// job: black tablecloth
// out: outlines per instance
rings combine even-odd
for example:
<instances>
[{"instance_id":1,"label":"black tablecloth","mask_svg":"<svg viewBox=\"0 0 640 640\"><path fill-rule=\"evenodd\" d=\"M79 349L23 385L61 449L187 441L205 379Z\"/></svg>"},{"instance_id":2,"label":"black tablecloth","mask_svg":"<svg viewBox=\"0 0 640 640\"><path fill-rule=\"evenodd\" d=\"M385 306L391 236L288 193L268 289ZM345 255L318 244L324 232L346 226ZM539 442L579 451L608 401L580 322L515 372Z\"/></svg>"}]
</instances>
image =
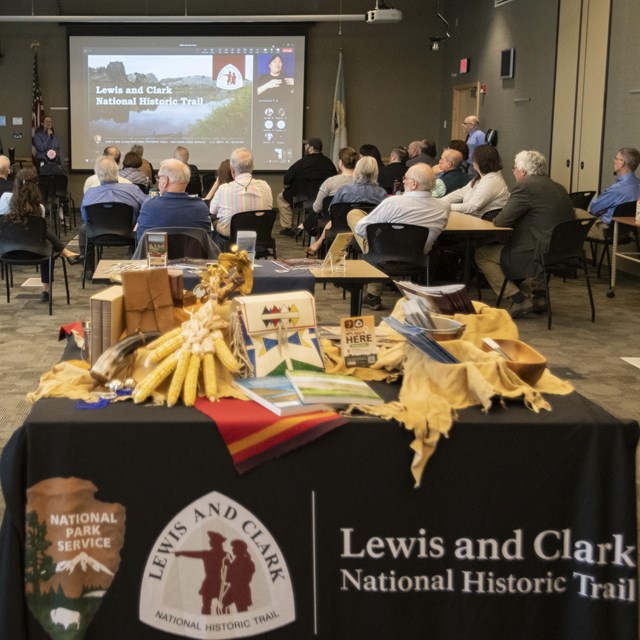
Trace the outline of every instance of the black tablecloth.
<instances>
[{"instance_id":1,"label":"black tablecloth","mask_svg":"<svg viewBox=\"0 0 640 640\"><path fill-rule=\"evenodd\" d=\"M69 400L41 400L5 448L0 471L7 508L0 536L0 638L42 640L49 638L24 602L25 495L29 486L52 477L73 477L91 481L97 488L96 499L126 508L126 529L120 567L84 637L88 640L144 640L176 637L139 621L138 610L142 579L148 580L147 561L158 553L158 537L173 522L176 549L191 549L194 541L180 538L177 514L213 492L239 504L268 529L289 571L295 606L295 621L260 636L271 639L335 638L416 639L637 639L635 460L638 423L619 421L577 394L566 397L550 397L554 411L535 414L514 403L494 407L487 415L475 408L465 410L426 468L421 488L415 489L409 470L411 434L393 423L359 418L314 442L241 476L237 474L216 427L196 410L113 405L98 411L77 411ZM259 574L271 552L260 547L258 536L244 538ZM175 627L190 638L187 621L201 614L192 604ZM181 558L174 567L199 566L200 561ZM60 609L52 618L71 615Z\"/></svg>"}]
</instances>

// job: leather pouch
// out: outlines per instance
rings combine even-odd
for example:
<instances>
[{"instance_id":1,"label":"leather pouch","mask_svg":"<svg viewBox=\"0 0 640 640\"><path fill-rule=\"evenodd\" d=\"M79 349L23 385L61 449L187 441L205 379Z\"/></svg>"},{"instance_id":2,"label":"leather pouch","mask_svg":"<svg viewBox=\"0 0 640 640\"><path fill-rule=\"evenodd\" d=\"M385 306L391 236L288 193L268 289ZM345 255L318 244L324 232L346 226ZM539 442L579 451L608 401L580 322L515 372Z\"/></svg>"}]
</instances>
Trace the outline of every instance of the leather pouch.
<instances>
[{"instance_id":1,"label":"leather pouch","mask_svg":"<svg viewBox=\"0 0 640 640\"><path fill-rule=\"evenodd\" d=\"M177 321L174 314L172 293L167 269L154 269L142 271L127 271L122 274L122 279L127 335L139 331L158 331L165 332L169 331L177 326Z\"/></svg>"}]
</instances>

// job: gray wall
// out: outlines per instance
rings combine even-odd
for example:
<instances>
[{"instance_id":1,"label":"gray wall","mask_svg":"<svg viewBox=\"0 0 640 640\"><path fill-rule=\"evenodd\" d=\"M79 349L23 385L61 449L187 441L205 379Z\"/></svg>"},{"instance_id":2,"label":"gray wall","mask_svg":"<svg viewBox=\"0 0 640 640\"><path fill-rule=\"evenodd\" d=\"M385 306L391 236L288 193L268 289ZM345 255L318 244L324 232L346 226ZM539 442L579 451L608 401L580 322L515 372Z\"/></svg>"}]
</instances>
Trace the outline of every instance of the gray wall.
<instances>
[{"instance_id":1,"label":"gray wall","mask_svg":"<svg viewBox=\"0 0 640 640\"><path fill-rule=\"evenodd\" d=\"M356 147L365 142L377 144L385 157L392 147L420 137L435 138L439 150L452 136L450 129L452 87L475 79L487 84L487 93L482 98L482 125L500 131L499 149L510 181L512 156L522 148L536 148L547 154L550 150L556 28L559 0L516 0L496 9L493 0L443 0L441 9L450 24L451 39L443 43L439 52L430 51L429 35L443 35L443 26L435 14L435 0L394 0L388 3L403 10L403 22L396 24L343 23L341 36L338 23L317 23L309 26L305 126L306 135L318 135L328 140L338 54L341 47L344 55L349 142ZM59 25L3 23L0 15L0 46L5 56L0 61L0 113L8 117L8 127L0 127L4 147L15 146L18 157L30 155L30 116L32 65L31 40L40 41L40 75L46 108L67 106L67 60L65 27ZM612 31L615 35L610 57L602 175L604 186L611 182L609 159L620 145L640 146L640 95L629 95L629 89L640 89L637 65L640 22L637 0L613 0ZM147 0L133 4L127 0L112 0L108 5L80 0L65 0L63 7L68 14L95 13L183 14L184 0ZM297 0L283 0L275 6L256 0L247 0L240 5L215 6L216 11L232 13L340 13L339 0L312 0L302 6ZM516 47L515 79L499 79L499 51L508 47ZM1 14L31 14L31 0L15 0L0 7ZM342 0L343 13L363 13L374 6L373 0ZM53 111L56 127L68 147L68 112ZM211 0L188 0L190 14L210 12ZM58 3L53 0L35 0L35 13L54 13ZM471 74L457 77L458 62L461 57L471 58ZM23 117L23 127L10 126L14 115ZM23 140L11 140L13 131L23 131ZM530 102L514 103L514 98L529 98ZM442 129L445 118L449 128Z\"/></svg>"},{"instance_id":2,"label":"gray wall","mask_svg":"<svg viewBox=\"0 0 640 640\"><path fill-rule=\"evenodd\" d=\"M487 84L487 93L481 96L481 122L483 130L491 128L499 132L499 150L503 161L505 180L513 182L511 171L513 157L519 150L535 148L548 156L550 150L558 5L558 0L516 0L495 9L493 0L457 0L447 4L447 18L452 26L450 41L442 45L447 55L443 61L442 76L442 119L447 119L449 129L442 131L445 140L459 136L459 132L450 132L453 86L479 81ZM500 80L500 51L511 47L515 48L515 75L513 79ZM470 57L470 74L457 75L460 58ZM530 98L529 102L513 102L522 98Z\"/></svg>"},{"instance_id":3,"label":"gray wall","mask_svg":"<svg viewBox=\"0 0 640 640\"><path fill-rule=\"evenodd\" d=\"M606 188L614 179L612 172L613 158L617 149L626 146L640 148L640 73L638 69L638 59L640 55L640 6L637 0L614 0L612 9L611 32L612 36L609 51L609 61L607 83L607 93L601 179L602 188ZM630 94L633 89L639 93Z\"/></svg>"}]
</instances>

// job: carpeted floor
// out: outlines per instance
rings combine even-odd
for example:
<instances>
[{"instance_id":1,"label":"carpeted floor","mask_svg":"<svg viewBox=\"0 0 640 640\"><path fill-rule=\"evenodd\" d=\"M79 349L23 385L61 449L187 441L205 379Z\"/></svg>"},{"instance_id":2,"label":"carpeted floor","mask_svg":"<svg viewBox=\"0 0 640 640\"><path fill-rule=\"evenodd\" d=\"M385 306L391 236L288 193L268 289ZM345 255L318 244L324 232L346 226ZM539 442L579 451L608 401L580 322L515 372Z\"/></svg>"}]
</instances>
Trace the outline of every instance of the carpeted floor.
<instances>
[{"instance_id":1,"label":"carpeted floor","mask_svg":"<svg viewBox=\"0 0 640 640\"><path fill-rule=\"evenodd\" d=\"M596 306L596 323L590 323L587 293L583 280L552 281L551 293L554 312L553 330L546 329L546 315L527 317L517 321L521 338L545 354L552 369L563 377L567 375L578 391L620 418L640 418L640 370L621 360L622 356L640 358L640 346L633 333L636 322L640 319L640 281L632 277L620 277L615 299L606 298L608 283L604 278L597 279L593 274L593 287ZM81 266L68 266L72 305L66 306L60 266L56 270L58 278L54 286L54 315L47 315L47 305L40 302L40 287L21 287L26 280L37 276L32 267L14 268L14 286L9 305L3 294L0 304L0 371L4 381L0 395L0 450L30 410L25 395L36 388L40 376L61 358L64 344L57 339L61 324L87 319L90 296L101 288L89 283L84 291L81 287ZM348 299L343 301L341 291L332 286L316 288L318 322L323 323L337 323L340 317L348 314ZM282 257L302 257L304 253L300 243L279 234L276 228L278 255ZM386 288L382 298L386 310L372 312L378 320L390 310L399 296L395 291ZM105 257L124 258L126 249L105 249ZM483 300L490 304L495 302L495 296L489 289L483 289ZM73 249L75 234L72 230L65 238Z\"/></svg>"}]
</instances>

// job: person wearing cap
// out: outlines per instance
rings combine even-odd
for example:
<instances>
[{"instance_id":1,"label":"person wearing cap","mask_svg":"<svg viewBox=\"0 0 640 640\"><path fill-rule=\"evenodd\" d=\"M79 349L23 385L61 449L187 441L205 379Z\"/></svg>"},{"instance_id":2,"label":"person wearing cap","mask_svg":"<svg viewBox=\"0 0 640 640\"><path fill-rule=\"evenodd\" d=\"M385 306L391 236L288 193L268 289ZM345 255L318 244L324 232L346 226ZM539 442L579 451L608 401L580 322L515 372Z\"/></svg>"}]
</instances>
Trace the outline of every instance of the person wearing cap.
<instances>
[{"instance_id":1,"label":"person wearing cap","mask_svg":"<svg viewBox=\"0 0 640 640\"><path fill-rule=\"evenodd\" d=\"M293 218L292 207L294 196L303 195L314 195L308 192L313 185L321 185L323 181L338 173L332 161L322 153L323 147L322 139L317 138L310 138L304 141L304 156L292 165L284 175L284 189L276 198L279 210L281 230L279 234L292 236L296 233L292 226Z\"/></svg>"},{"instance_id":2,"label":"person wearing cap","mask_svg":"<svg viewBox=\"0 0 640 640\"><path fill-rule=\"evenodd\" d=\"M210 616L212 608L212 601L217 598L221 607L222 595L222 570L223 564L228 557L227 553L223 547L223 542L227 539L223 536L215 531L208 531L209 543L210 549L198 551L176 551L174 556L199 559L203 560L205 576L200 588L199 593L202 599L202 607L201 614Z\"/></svg>"}]
</instances>

